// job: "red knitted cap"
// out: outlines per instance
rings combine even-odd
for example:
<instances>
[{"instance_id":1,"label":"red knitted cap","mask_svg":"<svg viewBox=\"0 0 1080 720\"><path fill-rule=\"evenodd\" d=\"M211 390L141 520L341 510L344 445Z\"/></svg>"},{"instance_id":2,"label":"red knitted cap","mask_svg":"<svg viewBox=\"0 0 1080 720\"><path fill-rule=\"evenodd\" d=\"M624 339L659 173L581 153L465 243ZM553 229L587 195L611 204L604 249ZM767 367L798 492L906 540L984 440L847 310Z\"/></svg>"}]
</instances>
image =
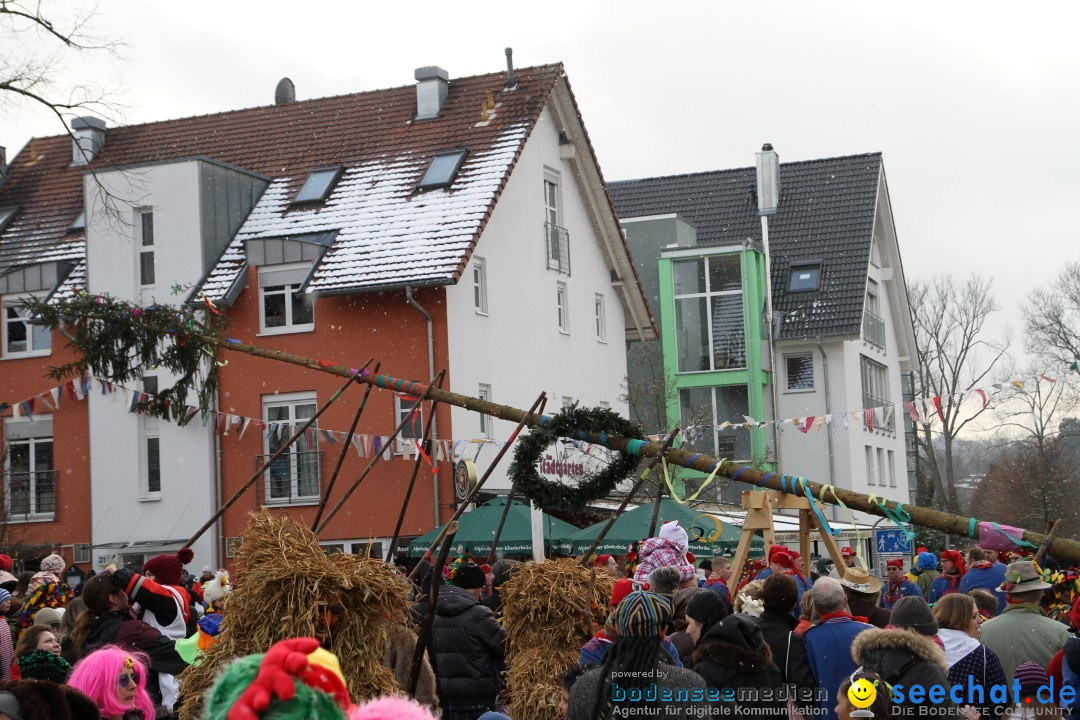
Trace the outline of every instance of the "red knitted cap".
<instances>
[{"instance_id":1,"label":"red knitted cap","mask_svg":"<svg viewBox=\"0 0 1080 720\"><path fill-rule=\"evenodd\" d=\"M144 571L153 574L155 581L164 585L181 585L183 573L183 565L191 561L193 554L190 549L183 549L174 554L162 554L152 558L144 564Z\"/></svg>"}]
</instances>

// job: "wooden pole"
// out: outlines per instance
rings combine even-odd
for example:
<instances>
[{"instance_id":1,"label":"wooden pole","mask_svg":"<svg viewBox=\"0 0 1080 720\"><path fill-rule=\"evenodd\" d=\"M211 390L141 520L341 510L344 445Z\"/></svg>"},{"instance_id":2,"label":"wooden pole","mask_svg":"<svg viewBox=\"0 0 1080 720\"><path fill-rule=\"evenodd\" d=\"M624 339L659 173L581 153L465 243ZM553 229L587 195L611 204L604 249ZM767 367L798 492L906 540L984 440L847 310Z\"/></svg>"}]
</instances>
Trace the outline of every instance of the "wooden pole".
<instances>
[{"instance_id":1,"label":"wooden pole","mask_svg":"<svg viewBox=\"0 0 1080 720\"><path fill-rule=\"evenodd\" d=\"M301 428L289 438L287 442L276 451L218 510L184 545L183 548L190 548L243 494L250 487L261 477L267 468L290 448L318 418L323 413L330 407L353 382L359 380L363 375L363 371L359 371L356 375L350 373L349 380L334 393Z\"/></svg>"},{"instance_id":2,"label":"wooden pole","mask_svg":"<svg viewBox=\"0 0 1080 720\"><path fill-rule=\"evenodd\" d=\"M208 334L189 333L188 337L222 349L291 364L351 379L353 371L344 365L336 365L297 355L224 340ZM868 495L840 488L823 491L824 485L806 480L805 485L811 496L821 502L838 505L841 501L850 509L885 518L897 511L899 502L887 500L872 504ZM541 420L519 409L444 390L435 390L429 395L442 403L489 415L499 419L520 422L531 426ZM968 537L972 519L977 530L978 520L918 506L903 504L902 510L909 514L911 525ZM787 477L731 462L724 462L718 472L720 476L758 487L791 493ZM631 452L630 443L634 443L632 454L653 458L662 452L662 443L641 443L636 439L588 432L582 439L586 442L603 445L620 452ZM718 459L702 454L694 455L678 448L665 451L669 462L710 474ZM1080 541L1062 538L1052 538L1047 550L1057 558L1072 562L1080 562ZM420 384L382 374L363 378L359 381L389 389L406 390ZM1045 534L1023 530L1022 539L1038 546L1047 540Z\"/></svg>"},{"instance_id":3,"label":"wooden pole","mask_svg":"<svg viewBox=\"0 0 1080 720\"><path fill-rule=\"evenodd\" d=\"M1040 565L1041 565L1045 556L1050 543L1052 542L1061 524L1061 519L1057 519L1052 525L1049 530L1044 541L1040 545L1035 555L1035 562Z\"/></svg>"},{"instance_id":4,"label":"wooden pole","mask_svg":"<svg viewBox=\"0 0 1080 720\"><path fill-rule=\"evenodd\" d=\"M579 557L579 562L583 567L588 565L590 558L630 502L637 493L650 474L660 463L665 453L679 432L679 428L675 428L665 440L661 447L661 451L653 460L621 502L619 506L603 528L587 551Z\"/></svg>"},{"instance_id":5,"label":"wooden pole","mask_svg":"<svg viewBox=\"0 0 1080 720\"><path fill-rule=\"evenodd\" d=\"M496 549L515 496L515 491L512 487L506 498L506 502L500 517L499 523L496 529L494 537L485 562L490 565L495 560Z\"/></svg>"},{"instance_id":6,"label":"wooden pole","mask_svg":"<svg viewBox=\"0 0 1080 720\"><path fill-rule=\"evenodd\" d=\"M451 521L447 526L447 532L444 537L434 567L429 592L429 604L419 628L417 640L412 660L407 690L409 695L415 698L418 681L424 653L430 641L442 574L442 570L455 534L458 529L458 521Z\"/></svg>"},{"instance_id":7,"label":"wooden pole","mask_svg":"<svg viewBox=\"0 0 1080 720\"><path fill-rule=\"evenodd\" d=\"M451 523L458 520L486 482L494 470L518 436L523 427L533 418L533 413L546 401L546 392L542 392L532 406L529 412L524 414L515 429L470 493L459 505L450 521L426 552L423 557L410 574L409 579L414 580L423 561L429 558L448 530Z\"/></svg>"},{"instance_id":8,"label":"wooden pole","mask_svg":"<svg viewBox=\"0 0 1080 720\"><path fill-rule=\"evenodd\" d=\"M389 547L388 560L392 559L410 500L420 468L423 462L423 455L418 451L414 466ZM421 447L428 444L437 408L437 401L431 400L429 416L422 433ZM443 369L436 377L436 386L441 388L447 370ZM438 467L437 454L433 446L430 451L432 455L432 462L436 471Z\"/></svg>"},{"instance_id":9,"label":"wooden pole","mask_svg":"<svg viewBox=\"0 0 1080 720\"><path fill-rule=\"evenodd\" d=\"M383 453L379 451L372 459L357 479L353 483L323 521L316 532L321 532L339 511L382 457ZM392 445L405 426L412 421L413 411L406 414L387 441L387 447ZM418 395L417 405L421 404L424 399L428 398L437 380L441 377L441 372L427 387L422 394ZM413 394L409 389L405 391Z\"/></svg>"},{"instance_id":10,"label":"wooden pole","mask_svg":"<svg viewBox=\"0 0 1080 720\"><path fill-rule=\"evenodd\" d=\"M359 420L363 413L372 390L373 386L369 384L365 389L364 394L356 412L340 452L333 472L321 499L312 525L313 533L317 526L333 489L354 436ZM378 373L381 363L376 363L374 372ZM370 359L360 371L364 371L371 362Z\"/></svg>"},{"instance_id":11,"label":"wooden pole","mask_svg":"<svg viewBox=\"0 0 1080 720\"><path fill-rule=\"evenodd\" d=\"M658 477L658 488L652 511L648 537L655 537L656 533L656 526L658 521L660 509L664 491L664 484L661 478Z\"/></svg>"}]
</instances>

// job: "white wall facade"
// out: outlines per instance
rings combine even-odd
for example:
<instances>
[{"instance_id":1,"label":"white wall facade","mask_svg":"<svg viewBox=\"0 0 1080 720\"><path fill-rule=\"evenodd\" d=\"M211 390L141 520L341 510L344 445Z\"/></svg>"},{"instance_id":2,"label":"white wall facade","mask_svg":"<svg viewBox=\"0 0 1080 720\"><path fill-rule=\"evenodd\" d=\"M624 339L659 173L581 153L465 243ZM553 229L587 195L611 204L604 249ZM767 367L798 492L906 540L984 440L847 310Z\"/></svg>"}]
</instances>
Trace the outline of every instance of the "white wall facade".
<instances>
[{"instance_id":1,"label":"white wall facade","mask_svg":"<svg viewBox=\"0 0 1080 720\"><path fill-rule=\"evenodd\" d=\"M863 409L861 363L864 356L887 367L888 401L897 405L893 420L894 432L889 432L876 427L872 432L859 420L848 416L848 427L812 429L805 435L789 424L781 434L781 468L785 473L801 475L813 480L905 503L911 502L908 481L903 400L902 373L909 370L912 355L910 317L907 313L906 293L890 214L884 202L879 202L872 255L866 278L877 283L880 315L885 325L885 349L869 342L862 333L858 339L823 338L820 347L814 338L797 341L777 341L774 345L779 418L814 416ZM814 390L787 391L786 356L810 353L814 363ZM840 520L848 519L839 508L832 507L833 517ZM874 522L878 517L856 512L857 517ZM882 183L878 198L887 197Z\"/></svg>"},{"instance_id":2,"label":"white wall facade","mask_svg":"<svg viewBox=\"0 0 1080 720\"><path fill-rule=\"evenodd\" d=\"M197 418L186 427L129 413L129 399L122 390L104 396L96 386L89 397L89 412L93 563L97 570L124 551L116 546L132 544L128 552L151 555L177 550L180 544L165 544L170 540L186 539L211 516L214 504L216 451L212 429L203 427ZM146 305L156 301L177 304L182 298L171 294L174 282L187 287L198 282L204 273L200 225L199 162L173 163L127 171L98 172L98 179L113 196L131 205L113 201L127 217L119 221L102 211L101 191L89 176L83 188L90 210L87 220L88 293L102 293ZM155 285L145 288L140 284L139 257L141 250L137 212L152 208L154 219ZM161 491L149 494L146 487L146 437L159 437ZM207 565L217 567L213 533L208 531L196 544L192 570ZM175 379L162 369L147 369L146 374L157 375L160 388L168 388ZM141 389L138 381L130 383L132 389Z\"/></svg>"},{"instance_id":3,"label":"white wall facade","mask_svg":"<svg viewBox=\"0 0 1080 720\"><path fill-rule=\"evenodd\" d=\"M548 413L557 412L569 399L588 407L606 404L625 417L629 408L619 399L626 374L625 334L626 324L621 298L612 284L591 209L584 198L572 160L561 158L558 124L549 106L543 111L476 246L473 257L457 285L446 288L449 336L450 388L475 397L481 385L490 386L493 402L528 409L542 390L548 391ZM544 178L553 174L558 177L561 197L561 223L569 232L571 275L548 269L546 252ZM480 416L457 407L451 409L454 439L480 437ZM473 268L479 258L486 264L488 314L480 314L474 306ZM569 305L569 333L560 332L556 303L557 283L565 283ZM507 457L484 487L498 492L510 489L505 472L511 462ZM597 339L594 304L597 294L604 295L605 341ZM514 423L495 420L491 437L503 442L514 429ZM476 464L481 475L496 452L495 448L482 450ZM597 212L611 213L606 206Z\"/></svg>"}]
</instances>

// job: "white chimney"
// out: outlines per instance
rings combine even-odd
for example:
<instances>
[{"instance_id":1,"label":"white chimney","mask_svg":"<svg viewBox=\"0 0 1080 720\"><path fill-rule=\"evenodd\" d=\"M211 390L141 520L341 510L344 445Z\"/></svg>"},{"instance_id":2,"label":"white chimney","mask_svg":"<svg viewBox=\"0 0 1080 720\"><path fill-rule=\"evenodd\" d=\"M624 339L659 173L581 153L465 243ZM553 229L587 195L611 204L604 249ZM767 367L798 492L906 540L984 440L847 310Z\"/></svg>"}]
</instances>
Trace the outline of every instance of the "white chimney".
<instances>
[{"instance_id":1,"label":"white chimney","mask_svg":"<svg viewBox=\"0 0 1080 720\"><path fill-rule=\"evenodd\" d=\"M756 169L758 214L763 216L775 214L778 206L780 188L779 181L779 158L771 144L765 143L762 147L762 151L756 154Z\"/></svg>"},{"instance_id":2,"label":"white chimney","mask_svg":"<svg viewBox=\"0 0 1080 720\"><path fill-rule=\"evenodd\" d=\"M429 66L416 69L414 75L417 82L417 120L431 119L437 116L440 109L448 94L449 78L448 72L438 66Z\"/></svg>"},{"instance_id":3,"label":"white chimney","mask_svg":"<svg viewBox=\"0 0 1080 720\"><path fill-rule=\"evenodd\" d=\"M74 118L71 123L72 133L74 137L72 160L72 164L77 166L89 164L95 157L105 142L106 126L104 121L95 117L87 116Z\"/></svg>"}]
</instances>

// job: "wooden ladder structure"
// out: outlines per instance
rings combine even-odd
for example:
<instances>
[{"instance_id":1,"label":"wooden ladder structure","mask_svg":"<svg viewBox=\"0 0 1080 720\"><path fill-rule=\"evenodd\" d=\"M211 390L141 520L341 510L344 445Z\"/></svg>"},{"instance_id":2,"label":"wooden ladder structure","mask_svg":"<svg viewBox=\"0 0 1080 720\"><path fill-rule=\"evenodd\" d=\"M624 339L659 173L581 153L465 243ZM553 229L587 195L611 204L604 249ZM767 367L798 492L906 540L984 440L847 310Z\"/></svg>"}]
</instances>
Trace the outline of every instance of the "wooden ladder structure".
<instances>
[{"instance_id":1,"label":"wooden ladder structure","mask_svg":"<svg viewBox=\"0 0 1080 720\"><path fill-rule=\"evenodd\" d=\"M799 522L799 551L805 562L810 562L810 532L816 531L825 545L836 568L844 567L839 547L834 537L821 527L808 498L779 491L764 491L742 491L741 505L746 512L743 523L741 537L732 564L733 571L728 582L729 595L734 598L742 570L749 555L755 532L760 530L763 534L766 553L769 547L776 543L772 511L784 509L798 510Z\"/></svg>"}]
</instances>

